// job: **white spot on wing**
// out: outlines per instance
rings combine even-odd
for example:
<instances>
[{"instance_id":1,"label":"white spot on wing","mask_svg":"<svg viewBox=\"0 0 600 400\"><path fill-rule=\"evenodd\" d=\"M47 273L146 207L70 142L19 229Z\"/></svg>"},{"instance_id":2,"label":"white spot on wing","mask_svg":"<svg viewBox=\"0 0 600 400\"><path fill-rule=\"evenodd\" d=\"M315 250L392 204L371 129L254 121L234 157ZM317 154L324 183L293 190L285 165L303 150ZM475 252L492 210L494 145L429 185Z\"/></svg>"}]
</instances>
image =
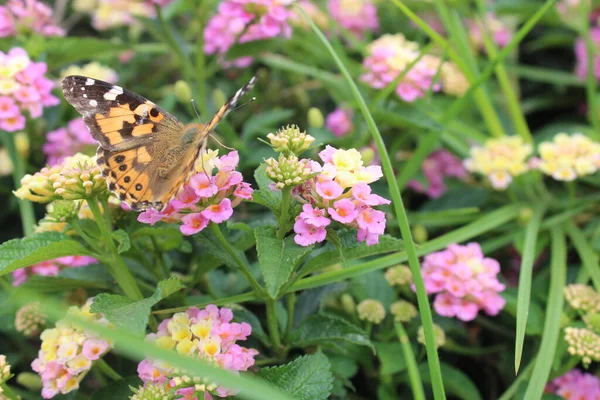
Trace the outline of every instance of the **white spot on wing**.
<instances>
[{"instance_id":1,"label":"white spot on wing","mask_svg":"<svg viewBox=\"0 0 600 400\"><path fill-rule=\"evenodd\" d=\"M121 94L123 93L123 89L121 87L117 86L113 86L108 92L103 95L104 99L112 101L116 100L116 97Z\"/></svg>"},{"instance_id":2,"label":"white spot on wing","mask_svg":"<svg viewBox=\"0 0 600 400\"><path fill-rule=\"evenodd\" d=\"M94 84L95 82L95 80L90 78L87 78L86 82L85 83L86 86L89 86Z\"/></svg>"},{"instance_id":3,"label":"white spot on wing","mask_svg":"<svg viewBox=\"0 0 600 400\"><path fill-rule=\"evenodd\" d=\"M87 94L83 94L83 97L86 98L87 98Z\"/></svg>"},{"instance_id":4,"label":"white spot on wing","mask_svg":"<svg viewBox=\"0 0 600 400\"><path fill-rule=\"evenodd\" d=\"M96 100L91 100L90 99L89 104L94 107L98 105L96 104L98 104Z\"/></svg>"}]
</instances>

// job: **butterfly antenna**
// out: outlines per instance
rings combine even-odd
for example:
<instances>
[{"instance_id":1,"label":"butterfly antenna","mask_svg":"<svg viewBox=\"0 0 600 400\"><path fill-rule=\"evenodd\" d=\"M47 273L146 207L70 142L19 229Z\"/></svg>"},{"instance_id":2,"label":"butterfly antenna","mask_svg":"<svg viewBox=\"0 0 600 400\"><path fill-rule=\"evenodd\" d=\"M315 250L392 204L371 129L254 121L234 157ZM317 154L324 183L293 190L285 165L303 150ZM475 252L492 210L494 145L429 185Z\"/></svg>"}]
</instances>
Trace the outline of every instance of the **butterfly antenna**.
<instances>
[{"instance_id":1,"label":"butterfly antenna","mask_svg":"<svg viewBox=\"0 0 600 400\"><path fill-rule=\"evenodd\" d=\"M196 107L196 104L194 99L191 99L192 106L195 113L199 120L201 119L200 116L200 115Z\"/></svg>"},{"instance_id":2,"label":"butterfly antenna","mask_svg":"<svg viewBox=\"0 0 600 400\"><path fill-rule=\"evenodd\" d=\"M214 135L210 134L208 135L213 139L221 146L229 150L234 150L236 149L227 146L221 143Z\"/></svg>"},{"instance_id":3,"label":"butterfly antenna","mask_svg":"<svg viewBox=\"0 0 600 400\"><path fill-rule=\"evenodd\" d=\"M252 97L251 99L240 105L232 109L232 111L234 111L238 110L243 107L250 103L254 102L256 99L256 97Z\"/></svg>"}]
</instances>

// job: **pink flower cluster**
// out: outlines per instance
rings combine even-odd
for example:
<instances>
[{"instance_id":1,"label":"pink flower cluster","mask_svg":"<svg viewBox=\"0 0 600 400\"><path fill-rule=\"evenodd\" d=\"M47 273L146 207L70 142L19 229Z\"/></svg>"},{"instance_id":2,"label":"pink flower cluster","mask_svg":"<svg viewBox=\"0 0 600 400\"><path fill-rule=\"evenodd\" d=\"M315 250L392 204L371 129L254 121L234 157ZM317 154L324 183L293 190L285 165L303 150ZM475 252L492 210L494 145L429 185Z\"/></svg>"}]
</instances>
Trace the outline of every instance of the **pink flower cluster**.
<instances>
[{"instance_id":1,"label":"pink flower cluster","mask_svg":"<svg viewBox=\"0 0 600 400\"><path fill-rule=\"evenodd\" d=\"M468 173L463 164L462 160L458 158L448 151L443 149L432 152L423 163L422 168L423 173L429 185L426 187L420 182L416 180L411 180L408 184L409 187L420 193L423 193L432 198L438 198L446 192L446 186L444 182L444 178L449 177L457 178L463 180L467 178Z\"/></svg>"},{"instance_id":2,"label":"pink flower cluster","mask_svg":"<svg viewBox=\"0 0 600 400\"><path fill-rule=\"evenodd\" d=\"M328 0L327 6L332 18L340 24L344 28L362 38L364 33L376 31L379 27L379 23L376 6L372 0Z\"/></svg>"},{"instance_id":3,"label":"pink flower cluster","mask_svg":"<svg viewBox=\"0 0 600 400\"><path fill-rule=\"evenodd\" d=\"M584 39L580 37L576 40L574 49L575 51L576 61L575 74L582 79L586 79L588 71L587 50L586 44ZM594 74L597 80L600 80L600 56L598 52L600 48L600 27L592 27L590 31L591 39L596 49L596 54L593 61L594 69Z\"/></svg>"},{"instance_id":4,"label":"pink flower cluster","mask_svg":"<svg viewBox=\"0 0 600 400\"><path fill-rule=\"evenodd\" d=\"M50 93L55 84L44 76L47 70L47 65L42 62L35 63L30 60L26 51L21 48L13 48L6 54L0 51L0 129L11 133L25 128L26 119L22 112L28 111L33 119L42 116L43 107L53 106L59 104L59 99Z\"/></svg>"},{"instance_id":5,"label":"pink flower cluster","mask_svg":"<svg viewBox=\"0 0 600 400\"><path fill-rule=\"evenodd\" d=\"M600 379L596 376L590 373L584 373L577 369L573 369L548 383L545 389L545 393L554 393L565 399L572 400L600 400Z\"/></svg>"},{"instance_id":6,"label":"pink flower cluster","mask_svg":"<svg viewBox=\"0 0 600 400\"><path fill-rule=\"evenodd\" d=\"M498 47L503 48L509 43L512 38L512 32L506 24L493 13L487 13L484 18L483 23L488 34ZM474 46L481 51L485 51L485 47L480 25L477 21L467 20L466 23L469 27L469 38Z\"/></svg>"},{"instance_id":7,"label":"pink flower cluster","mask_svg":"<svg viewBox=\"0 0 600 400\"><path fill-rule=\"evenodd\" d=\"M258 350L245 348L238 345L235 341L246 340L251 333L251 326L246 323L240 323L230 322L233 318L232 310L227 308L219 308L213 305L209 305L201 310L195 307L190 308L185 312L175 313L173 317L165 320L159 324L157 333L148 334L145 339L164 349L174 349L180 354L195 358L200 358L226 370L233 371L245 371L254 364L254 357L258 354ZM167 363L160 360L145 359L138 364L138 375L143 382L148 383L168 384L169 387L175 389L175 394L191 400L198 399L198 395L203 395L203 399L212 399L212 393L222 398L236 394L231 390L205 381L200 377L186 377L182 371L178 371Z\"/></svg>"},{"instance_id":8,"label":"pink flower cluster","mask_svg":"<svg viewBox=\"0 0 600 400\"><path fill-rule=\"evenodd\" d=\"M216 158L216 150L202 155L204 171L199 172L190 178L189 182L185 184L180 193L160 212L150 208L139 214L137 221L153 225L158 221L171 222L181 222L180 230L185 235L193 235L203 230L211 222L219 224L229 219L233 213L233 209L243 201L252 199L253 190L248 183L244 182L242 174L235 170L239 162L239 156L236 150L220 158ZM213 176L213 171L216 167L217 171Z\"/></svg>"},{"instance_id":9,"label":"pink flower cluster","mask_svg":"<svg viewBox=\"0 0 600 400\"><path fill-rule=\"evenodd\" d=\"M49 132L46 137L47 141L43 146L43 151L48 158L47 163L51 166L61 163L67 157L83 151L87 147L91 146L96 147L97 143L91 135L82 118L78 118L69 122L66 128L62 128Z\"/></svg>"},{"instance_id":10,"label":"pink flower cluster","mask_svg":"<svg viewBox=\"0 0 600 400\"><path fill-rule=\"evenodd\" d=\"M385 213L373 208L375 206L389 204L389 200L372 193L370 184L382 177L381 167L373 165L367 167L363 166L362 156L356 149L344 150L334 148L328 145L319 155L324 164L322 165L312 160L308 164L312 171L319 174L293 189L292 193L299 202L303 203L302 211L296 219L294 226L295 242L302 246L308 246L326 240L326 227L330 225L332 220L353 228L358 228L357 239L370 245L378 243L380 235L384 233L386 222Z\"/></svg>"},{"instance_id":11,"label":"pink flower cluster","mask_svg":"<svg viewBox=\"0 0 600 400\"><path fill-rule=\"evenodd\" d=\"M60 270L67 268L73 268L86 266L98 262L95 258L87 256L66 256L51 260L43 261L28 267L19 269L12 272L13 282L12 281L13 286L18 286L26 282L30 276L36 275L45 276L57 276Z\"/></svg>"},{"instance_id":12,"label":"pink flower cluster","mask_svg":"<svg viewBox=\"0 0 600 400\"><path fill-rule=\"evenodd\" d=\"M278 37L291 37L292 29L289 23L292 13L288 6L292 2L288 0L223 0L218 7L217 14L210 18L204 31L204 51L208 54L224 55L235 43L244 43ZM252 57L247 56L231 61L221 60L224 66L243 68L248 66L254 61Z\"/></svg>"},{"instance_id":13,"label":"pink flower cluster","mask_svg":"<svg viewBox=\"0 0 600 400\"><path fill-rule=\"evenodd\" d=\"M369 55L363 60L363 66L367 71L361 76L361 80L375 89L382 89L395 80L419 55L418 45L405 39L402 34L395 35L385 35L369 45ZM430 87L434 91L440 91L441 85L433 81L441 61L433 56L425 55L414 65L410 69L400 81L396 87L396 93L403 101L412 102L425 96Z\"/></svg>"},{"instance_id":14,"label":"pink flower cluster","mask_svg":"<svg viewBox=\"0 0 600 400\"><path fill-rule=\"evenodd\" d=\"M48 399L60 394L65 394L77 389L81 381L91 369L93 362L99 359L113 347L108 341L95 336L90 332L70 323L65 320L58 320L55 328L43 330L40 337L42 341L38 356L31 364L32 369L40 375L43 387L41 393L43 398ZM68 314L106 326L110 326L109 322L100 314L90 312L92 298L88 300L81 308L72 307L68 310Z\"/></svg>"},{"instance_id":15,"label":"pink flower cluster","mask_svg":"<svg viewBox=\"0 0 600 400\"><path fill-rule=\"evenodd\" d=\"M334 135L338 137L342 137L351 132L353 128L353 124L352 120L353 116L353 112L352 109L344 108L336 108L336 109L326 117L325 127L331 131Z\"/></svg>"},{"instance_id":16,"label":"pink flower cluster","mask_svg":"<svg viewBox=\"0 0 600 400\"><path fill-rule=\"evenodd\" d=\"M422 268L424 283L428 294L437 294L434 301L434 308L439 315L447 317L455 317L463 321L472 321L481 309L490 315L497 315L507 302L498 294L504 290L505 286L497 280L497 275L500 271L500 265L496 260L484 257L480 245L476 243L470 243L464 246L452 244L446 250L429 254L425 256Z\"/></svg>"},{"instance_id":17,"label":"pink flower cluster","mask_svg":"<svg viewBox=\"0 0 600 400\"><path fill-rule=\"evenodd\" d=\"M46 36L65 36L65 30L58 26L52 18L52 9L40 1L34 0L8 0L5 6L0 6L0 37L15 36L20 33L33 32Z\"/></svg>"}]
</instances>

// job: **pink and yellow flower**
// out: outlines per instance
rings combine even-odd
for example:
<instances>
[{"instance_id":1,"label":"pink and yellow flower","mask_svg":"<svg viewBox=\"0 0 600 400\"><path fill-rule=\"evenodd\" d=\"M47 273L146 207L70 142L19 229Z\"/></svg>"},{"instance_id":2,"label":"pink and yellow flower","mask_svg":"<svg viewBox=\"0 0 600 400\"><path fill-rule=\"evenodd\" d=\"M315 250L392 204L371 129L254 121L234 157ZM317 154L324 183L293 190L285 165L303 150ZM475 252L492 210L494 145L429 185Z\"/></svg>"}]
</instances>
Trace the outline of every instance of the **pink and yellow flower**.
<instances>
[{"instance_id":1,"label":"pink and yellow flower","mask_svg":"<svg viewBox=\"0 0 600 400\"><path fill-rule=\"evenodd\" d=\"M12 286L18 286L26 282L30 277L35 275L44 276L57 276L62 269L69 268L83 267L98 262L95 258L87 256L66 256L51 260L43 261L28 267L19 269L12 272L13 279Z\"/></svg>"},{"instance_id":2,"label":"pink and yellow flower","mask_svg":"<svg viewBox=\"0 0 600 400\"><path fill-rule=\"evenodd\" d=\"M53 13L52 9L42 2L37 0L8 0L7 4L0 7L0 37L16 36L25 33L36 33L45 36L65 36L65 31L53 19Z\"/></svg>"}]
</instances>

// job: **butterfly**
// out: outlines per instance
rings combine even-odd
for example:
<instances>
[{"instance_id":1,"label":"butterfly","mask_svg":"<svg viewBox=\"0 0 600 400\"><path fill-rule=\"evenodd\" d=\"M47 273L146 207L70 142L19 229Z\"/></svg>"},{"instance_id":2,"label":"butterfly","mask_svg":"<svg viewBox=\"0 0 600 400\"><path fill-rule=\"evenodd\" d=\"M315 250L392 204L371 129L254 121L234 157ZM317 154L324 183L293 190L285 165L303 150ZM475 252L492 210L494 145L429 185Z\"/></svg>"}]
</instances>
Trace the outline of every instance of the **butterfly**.
<instances>
[{"instance_id":1,"label":"butterfly","mask_svg":"<svg viewBox=\"0 0 600 400\"><path fill-rule=\"evenodd\" d=\"M175 117L145 98L124 88L100 80L82 76L75 75L65 77L62 82L63 93L65 98L82 116L93 137L99 144L97 152L97 161L108 184L108 188L135 211L152 208L160 212L195 172L194 166L199 155L205 148L209 134L230 111L235 108L239 100L253 88L257 77L252 77L249 82L237 91L218 111L207 124L196 123L185 125Z\"/></svg>"}]
</instances>

